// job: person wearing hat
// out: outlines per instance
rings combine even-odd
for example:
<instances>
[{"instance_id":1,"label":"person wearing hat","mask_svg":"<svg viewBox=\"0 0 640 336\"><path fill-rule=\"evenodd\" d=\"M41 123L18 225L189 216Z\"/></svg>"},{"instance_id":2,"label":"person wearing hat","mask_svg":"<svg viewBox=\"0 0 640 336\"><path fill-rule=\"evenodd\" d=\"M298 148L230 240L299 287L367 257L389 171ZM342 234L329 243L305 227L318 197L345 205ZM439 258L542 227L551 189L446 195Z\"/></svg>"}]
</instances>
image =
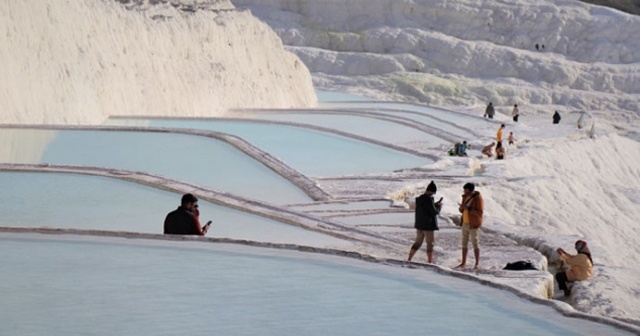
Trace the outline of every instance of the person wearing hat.
<instances>
[{"instance_id":1,"label":"person wearing hat","mask_svg":"<svg viewBox=\"0 0 640 336\"><path fill-rule=\"evenodd\" d=\"M463 187L463 191L462 200L459 206L459 211L462 215L462 262L454 268L464 268L466 264L469 240L471 240L474 250L475 264L474 268L478 270L479 264L479 260L480 254L478 238L478 230L481 226L483 222L484 201L482 196L479 191L475 191L475 185L472 183L466 183Z\"/></svg>"},{"instance_id":2,"label":"person wearing hat","mask_svg":"<svg viewBox=\"0 0 640 336\"><path fill-rule=\"evenodd\" d=\"M560 289L563 290L565 296L570 296L570 291L566 283L569 282L585 280L591 277L593 268L593 263L590 251L585 240L579 240L575 242L575 248L578 252L576 255L570 254L561 248L556 250L561 261L565 263L568 268L567 269L556 273L556 280Z\"/></svg>"},{"instance_id":3,"label":"person wearing hat","mask_svg":"<svg viewBox=\"0 0 640 336\"><path fill-rule=\"evenodd\" d=\"M181 201L181 205L175 210L167 214L164 223L164 234L187 235L197 235L204 236L208 230L209 226L209 222L204 228L200 224L198 216L199 215L198 206L198 199L192 194L188 193L183 195Z\"/></svg>"},{"instance_id":4,"label":"person wearing hat","mask_svg":"<svg viewBox=\"0 0 640 336\"><path fill-rule=\"evenodd\" d=\"M416 198L415 215L415 219L416 237L415 241L411 247L409 252L408 261L412 261L411 260L424 241L427 243L427 257L428 263L433 263L433 250L435 242L434 230L439 230L437 220L437 216L441 210L442 202L442 197L438 202L434 202L433 195L437 193L437 188L434 182L432 180L423 194Z\"/></svg>"}]
</instances>

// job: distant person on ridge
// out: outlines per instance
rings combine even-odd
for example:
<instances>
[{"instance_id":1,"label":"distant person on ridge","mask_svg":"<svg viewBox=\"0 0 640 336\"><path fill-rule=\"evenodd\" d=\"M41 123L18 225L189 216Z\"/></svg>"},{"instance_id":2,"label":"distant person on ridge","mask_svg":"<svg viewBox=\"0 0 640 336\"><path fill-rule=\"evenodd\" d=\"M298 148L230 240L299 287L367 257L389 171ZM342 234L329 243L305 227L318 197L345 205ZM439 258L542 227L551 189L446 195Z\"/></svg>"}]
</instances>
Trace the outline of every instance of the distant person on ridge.
<instances>
[{"instance_id":1,"label":"distant person on ridge","mask_svg":"<svg viewBox=\"0 0 640 336\"><path fill-rule=\"evenodd\" d=\"M505 124L502 124L496 134L496 142L502 142L503 140L503 129L506 127Z\"/></svg>"},{"instance_id":2,"label":"distant person on ridge","mask_svg":"<svg viewBox=\"0 0 640 336\"><path fill-rule=\"evenodd\" d=\"M575 242L575 248L579 254L573 255L568 253L560 247L555 251L558 253L560 260L566 264L568 268L567 269L556 273L556 280L558 283L560 290L563 290L565 296L570 296L570 291L567 285L567 282L571 282L585 280L591 277L593 269L593 262L589 248L584 240L579 240Z\"/></svg>"},{"instance_id":3,"label":"distant person on ridge","mask_svg":"<svg viewBox=\"0 0 640 336\"><path fill-rule=\"evenodd\" d=\"M481 226L483 222L484 201L482 195L477 191L475 191L475 185L472 183L466 183L463 187L462 201L458 209L462 216L461 222L462 224L462 262L454 268L464 268L466 264L469 238L471 240L474 250L475 264L474 268L478 270L479 264L480 252L478 240L478 230Z\"/></svg>"},{"instance_id":4,"label":"distant person on ridge","mask_svg":"<svg viewBox=\"0 0 640 336\"><path fill-rule=\"evenodd\" d=\"M494 105L493 107L492 102L490 102L487 106L485 112L484 117L488 117L489 119L493 119L495 112Z\"/></svg>"},{"instance_id":5,"label":"distant person on ridge","mask_svg":"<svg viewBox=\"0 0 640 336\"><path fill-rule=\"evenodd\" d=\"M514 145L514 139L515 141L514 137L513 132L510 132L509 136L508 137L508 144L510 145Z\"/></svg>"},{"instance_id":6,"label":"distant person on ridge","mask_svg":"<svg viewBox=\"0 0 640 336\"><path fill-rule=\"evenodd\" d=\"M502 142L498 142L496 145L496 150L495 148L496 154L496 159L501 160L505 158L505 153L506 153L505 149L502 145Z\"/></svg>"},{"instance_id":7,"label":"distant person on ridge","mask_svg":"<svg viewBox=\"0 0 640 336\"><path fill-rule=\"evenodd\" d=\"M198 199L193 195L189 193L183 195L181 201L181 205L175 210L167 214L164 223L164 234L187 235L197 235L204 236L208 230L210 222L202 228L198 216L199 215L198 204L197 205Z\"/></svg>"},{"instance_id":8,"label":"distant person on ridge","mask_svg":"<svg viewBox=\"0 0 640 336\"><path fill-rule=\"evenodd\" d=\"M416 198L415 203L415 218L416 238L414 243L410 249L409 255L407 260L410 261L421 246L424 240L427 244L427 257L428 263L433 263L433 250L435 242L435 236L434 231L439 230L437 220L437 215L440 211L442 206L441 199L437 202L434 202L433 195L437 192L437 188L434 182L432 180L422 195Z\"/></svg>"},{"instance_id":9,"label":"distant person on ridge","mask_svg":"<svg viewBox=\"0 0 640 336\"><path fill-rule=\"evenodd\" d=\"M556 110L553 116L553 124L559 124L559 123L561 119L561 117L558 111Z\"/></svg>"},{"instance_id":10,"label":"distant person on ridge","mask_svg":"<svg viewBox=\"0 0 640 336\"><path fill-rule=\"evenodd\" d=\"M492 142L492 143L486 146L482 149L482 154L487 155L489 157L493 157L492 150L495 144L495 142Z\"/></svg>"},{"instance_id":11,"label":"distant person on ridge","mask_svg":"<svg viewBox=\"0 0 640 336\"><path fill-rule=\"evenodd\" d=\"M513 108L512 113L513 120L514 122L518 122L519 115L519 111L518 106L516 103Z\"/></svg>"}]
</instances>

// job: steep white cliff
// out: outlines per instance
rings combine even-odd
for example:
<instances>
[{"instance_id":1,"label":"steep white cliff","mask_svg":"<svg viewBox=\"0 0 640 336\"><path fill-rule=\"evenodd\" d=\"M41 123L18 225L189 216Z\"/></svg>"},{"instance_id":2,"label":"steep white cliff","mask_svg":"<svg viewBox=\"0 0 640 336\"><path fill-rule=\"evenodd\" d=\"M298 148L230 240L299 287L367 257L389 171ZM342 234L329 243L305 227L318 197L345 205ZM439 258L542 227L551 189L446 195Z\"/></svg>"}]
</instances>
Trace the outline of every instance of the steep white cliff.
<instances>
[{"instance_id":1,"label":"steep white cliff","mask_svg":"<svg viewBox=\"0 0 640 336\"><path fill-rule=\"evenodd\" d=\"M27 0L19 1L1 0L0 13L0 123L90 124L101 123L108 115L215 116L234 108L270 107L279 108L315 106L317 101L308 69L295 55L284 50L281 40L269 27L258 20L248 10L238 10L227 0L189 1L172 2L164 1L90 0L67 1L57 0Z\"/></svg>"}]
</instances>

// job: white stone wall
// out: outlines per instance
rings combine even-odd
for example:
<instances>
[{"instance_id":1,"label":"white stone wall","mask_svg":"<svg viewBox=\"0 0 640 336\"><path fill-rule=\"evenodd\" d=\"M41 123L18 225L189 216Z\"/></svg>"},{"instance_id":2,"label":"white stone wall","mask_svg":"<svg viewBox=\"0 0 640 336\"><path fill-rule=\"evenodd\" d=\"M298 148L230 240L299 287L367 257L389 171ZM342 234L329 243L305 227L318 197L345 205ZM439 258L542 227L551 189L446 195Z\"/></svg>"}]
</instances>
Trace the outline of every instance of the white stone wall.
<instances>
[{"instance_id":1,"label":"white stone wall","mask_svg":"<svg viewBox=\"0 0 640 336\"><path fill-rule=\"evenodd\" d=\"M28 0L20 1L0 0L0 123L40 124L98 124L110 115L172 116L218 116L233 108L266 108L313 107L317 102L309 71L295 55L285 50L279 37L268 27L245 10L236 10L228 0L169 2L151 5L146 1L84 0L73 1L51 0Z\"/></svg>"}]
</instances>

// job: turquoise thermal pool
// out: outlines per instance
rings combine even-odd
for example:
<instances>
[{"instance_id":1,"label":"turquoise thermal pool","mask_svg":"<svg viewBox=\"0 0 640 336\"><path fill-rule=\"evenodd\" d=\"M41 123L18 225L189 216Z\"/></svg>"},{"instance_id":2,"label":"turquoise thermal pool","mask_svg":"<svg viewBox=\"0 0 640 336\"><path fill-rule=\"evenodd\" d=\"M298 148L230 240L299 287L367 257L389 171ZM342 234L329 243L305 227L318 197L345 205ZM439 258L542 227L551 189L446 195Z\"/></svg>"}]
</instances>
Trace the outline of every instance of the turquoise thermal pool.
<instances>
[{"instance_id":1,"label":"turquoise thermal pool","mask_svg":"<svg viewBox=\"0 0 640 336\"><path fill-rule=\"evenodd\" d=\"M3 274L12 274L0 283L3 309L0 318L0 334L25 335L162 335L166 334L201 335L424 335L427 316L429 333L458 335L490 330L492 335L543 335L624 334L613 328L586 321L563 317L550 307L533 304L512 294L470 282L429 272L406 269L323 255L221 244L140 240L135 242L113 238L48 238L0 233L0 258L3 262Z\"/></svg>"}]
</instances>

